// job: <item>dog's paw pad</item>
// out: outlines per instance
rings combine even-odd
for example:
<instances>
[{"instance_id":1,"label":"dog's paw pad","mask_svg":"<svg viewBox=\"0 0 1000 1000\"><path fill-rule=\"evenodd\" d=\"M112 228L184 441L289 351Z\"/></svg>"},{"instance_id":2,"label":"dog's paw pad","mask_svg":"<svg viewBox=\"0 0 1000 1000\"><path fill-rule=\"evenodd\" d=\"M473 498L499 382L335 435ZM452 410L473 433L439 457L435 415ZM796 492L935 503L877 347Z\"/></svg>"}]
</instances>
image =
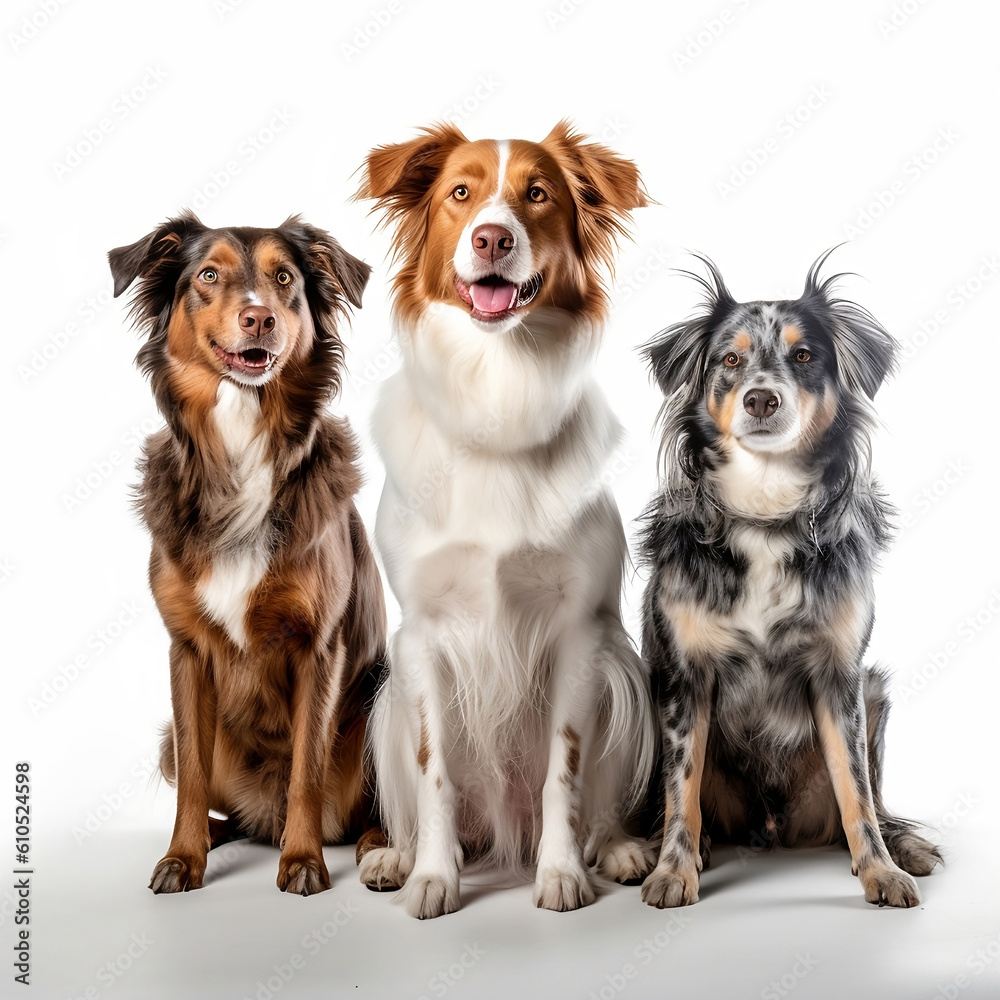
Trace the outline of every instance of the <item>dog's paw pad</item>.
<instances>
[{"instance_id":1,"label":"dog's paw pad","mask_svg":"<svg viewBox=\"0 0 1000 1000\"><path fill-rule=\"evenodd\" d=\"M457 871L453 877L441 875L411 875L407 880L401 896L401 901L410 915L420 919L429 919L456 911L460 908L459 885Z\"/></svg>"},{"instance_id":2,"label":"dog's paw pad","mask_svg":"<svg viewBox=\"0 0 1000 1000\"><path fill-rule=\"evenodd\" d=\"M155 867L149 886L154 893L173 893L201 888L205 865L204 861L200 864L193 858L184 858L173 856L167 856L160 860Z\"/></svg>"},{"instance_id":3,"label":"dog's paw pad","mask_svg":"<svg viewBox=\"0 0 1000 1000\"><path fill-rule=\"evenodd\" d=\"M359 863L359 879L371 891L395 891L401 888L405 882L407 873L404 868L400 852L394 847L375 847L364 854Z\"/></svg>"},{"instance_id":4,"label":"dog's paw pad","mask_svg":"<svg viewBox=\"0 0 1000 1000\"><path fill-rule=\"evenodd\" d=\"M595 894L586 869L581 866L568 866L547 868L539 871L536 878L533 897L535 907L558 911L574 910L594 902Z\"/></svg>"},{"instance_id":5,"label":"dog's paw pad","mask_svg":"<svg viewBox=\"0 0 1000 1000\"><path fill-rule=\"evenodd\" d=\"M917 906L920 900L915 881L909 874L895 867L870 867L859 874L864 889L866 901L880 906L907 908Z\"/></svg>"},{"instance_id":6,"label":"dog's paw pad","mask_svg":"<svg viewBox=\"0 0 1000 1000\"><path fill-rule=\"evenodd\" d=\"M657 853L656 848L648 841L638 838L623 838L607 842L598 851L597 862L599 871L604 875L624 884L639 884L655 865Z\"/></svg>"},{"instance_id":7,"label":"dog's paw pad","mask_svg":"<svg viewBox=\"0 0 1000 1000\"><path fill-rule=\"evenodd\" d=\"M322 857L283 857L279 860L279 868L276 884L281 891L304 896L317 894L330 888L331 882L325 862Z\"/></svg>"},{"instance_id":8,"label":"dog's paw pad","mask_svg":"<svg viewBox=\"0 0 1000 1000\"><path fill-rule=\"evenodd\" d=\"M641 894L643 902L658 908L671 908L697 903L699 896L699 880L696 866L692 863L689 869L684 870L656 867L647 877L642 885Z\"/></svg>"}]
</instances>

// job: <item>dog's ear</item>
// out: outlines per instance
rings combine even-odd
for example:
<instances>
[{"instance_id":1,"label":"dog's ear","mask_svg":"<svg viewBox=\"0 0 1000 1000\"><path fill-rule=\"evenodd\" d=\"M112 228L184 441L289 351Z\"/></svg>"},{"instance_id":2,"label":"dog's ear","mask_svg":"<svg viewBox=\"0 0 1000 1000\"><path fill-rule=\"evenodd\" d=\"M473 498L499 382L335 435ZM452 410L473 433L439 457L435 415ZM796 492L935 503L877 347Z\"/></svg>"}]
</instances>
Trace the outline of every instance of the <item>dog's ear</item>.
<instances>
[{"instance_id":1,"label":"dog's ear","mask_svg":"<svg viewBox=\"0 0 1000 1000\"><path fill-rule=\"evenodd\" d=\"M172 269L180 270L182 266L180 251L183 244L190 236L204 231L205 227L191 211L183 211L181 215L164 223L152 232L129 246L118 247L108 252L108 258L114 282L114 297L120 296L138 276L146 279L161 273L165 278Z\"/></svg>"},{"instance_id":2,"label":"dog's ear","mask_svg":"<svg viewBox=\"0 0 1000 1000\"><path fill-rule=\"evenodd\" d=\"M702 309L692 318L672 325L659 333L640 349L649 366L651 372L665 396L669 397L687 385L691 396L700 395L703 374L712 333L736 304L728 290L717 267L708 258L699 257L709 270L709 279L688 271L679 272L696 280L706 292Z\"/></svg>"},{"instance_id":3,"label":"dog's ear","mask_svg":"<svg viewBox=\"0 0 1000 1000\"><path fill-rule=\"evenodd\" d=\"M353 200L374 199L373 211L383 212L382 226L397 222L393 240L394 252L398 255L408 246L417 245L427 214L412 211L423 204L452 150L468 140L457 127L448 123L441 123L422 129L414 139L401 143L376 147L370 151L362 168L363 176Z\"/></svg>"},{"instance_id":4,"label":"dog's ear","mask_svg":"<svg viewBox=\"0 0 1000 1000\"><path fill-rule=\"evenodd\" d=\"M807 276L801 300L807 307L830 316L832 336L838 365L842 378L853 393L873 399L886 377L896 368L898 343L869 311L853 302L831 296L831 290L843 272L821 280L820 269L835 248L831 248L815 261Z\"/></svg>"},{"instance_id":5,"label":"dog's ear","mask_svg":"<svg viewBox=\"0 0 1000 1000\"><path fill-rule=\"evenodd\" d=\"M205 231L205 227L193 213L185 211L179 216L169 220L135 243L109 251L108 258L114 282L114 296L118 297L125 292L137 277L142 280L132 306L131 315L138 324L151 322L172 304L176 284L184 266L183 248L192 238Z\"/></svg>"},{"instance_id":6,"label":"dog's ear","mask_svg":"<svg viewBox=\"0 0 1000 1000\"><path fill-rule=\"evenodd\" d=\"M342 311L342 297L356 308L361 308L363 292L372 272L371 267L347 252L328 232L308 224L297 215L286 219L278 229L295 248L309 280L310 290L315 298L311 304L315 307L320 306L324 312Z\"/></svg>"},{"instance_id":7,"label":"dog's ear","mask_svg":"<svg viewBox=\"0 0 1000 1000\"><path fill-rule=\"evenodd\" d=\"M651 204L635 164L603 145L588 141L573 129L568 120L561 120L541 142L560 164L577 208L577 234L582 249L589 256L611 266L619 238L628 236L626 225L633 209Z\"/></svg>"}]
</instances>

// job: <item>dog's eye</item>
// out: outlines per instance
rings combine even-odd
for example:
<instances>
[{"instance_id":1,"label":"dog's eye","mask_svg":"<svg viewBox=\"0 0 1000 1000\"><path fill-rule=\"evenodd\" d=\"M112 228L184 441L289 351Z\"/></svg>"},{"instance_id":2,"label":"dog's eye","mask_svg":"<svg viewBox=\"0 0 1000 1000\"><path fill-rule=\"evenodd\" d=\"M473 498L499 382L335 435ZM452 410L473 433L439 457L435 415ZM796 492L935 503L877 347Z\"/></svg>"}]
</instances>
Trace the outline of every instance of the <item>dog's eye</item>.
<instances>
[{"instance_id":1,"label":"dog's eye","mask_svg":"<svg viewBox=\"0 0 1000 1000\"><path fill-rule=\"evenodd\" d=\"M277 282L282 285L287 285L291 283L292 279L291 273L283 269L277 272L276 277Z\"/></svg>"},{"instance_id":2,"label":"dog's eye","mask_svg":"<svg viewBox=\"0 0 1000 1000\"><path fill-rule=\"evenodd\" d=\"M810 353L806 350L803 349L796 352L795 357L796 362L804 363L810 361L811 357Z\"/></svg>"},{"instance_id":3,"label":"dog's eye","mask_svg":"<svg viewBox=\"0 0 1000 1000\"><path fill-rule=\"evenodd\" d=\"M724 357L724 364L728 367L735 367L739 365L741 359L739 353L731 352Z\"/></svg>"},{"instance_id":4,"label":"dog's eye","mask_svg":"<svg viewBox=\"0 0 1000 1000\"><path fill-rule=\"evenodd\" d=\"M209 268L204 270L203 270L199 276L202 281L206 283L214 283L218 278L218 273L213 269Z\"/></svg>"},{"instance_id":5,"label":"dog's eye","mask_svg":"<svg viewBox=\"0 0 1000 1000\"><path fill-rule=\"evenodd\" d=\"M467 199L469 193L467 187L463 185L459 185L453 190L452 195L456 200L462 201Z\"/></svg>"},{"instance_id":6,"label":"dog's eye","mask_svg":"<svg viewBox=\"0 0 1000 1000\"><path fill-rule=\"evenodd\" d=\"M536 203L540 203L547 200L547 194L543 189L537 186L532 186L528 191L528 196L531 201Z\"/></svg>"}]
</instances>

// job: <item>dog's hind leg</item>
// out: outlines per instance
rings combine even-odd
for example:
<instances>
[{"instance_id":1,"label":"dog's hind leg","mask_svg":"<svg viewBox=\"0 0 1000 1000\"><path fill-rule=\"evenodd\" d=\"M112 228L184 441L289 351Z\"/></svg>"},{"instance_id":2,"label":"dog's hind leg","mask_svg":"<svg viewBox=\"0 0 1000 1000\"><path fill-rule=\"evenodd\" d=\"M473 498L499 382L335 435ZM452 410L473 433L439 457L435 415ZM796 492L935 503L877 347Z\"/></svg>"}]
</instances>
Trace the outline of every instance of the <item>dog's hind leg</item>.
<instances>
[{"instance_id":1,"label":"dog's hind leg","mask_svg":"<svg viewBox=\"0 0 1000 1000\"><path fill-rule=\"evenodd\" d=\"M913 875L922 876L930 874L937 864L944 863L938 847L916 833L917 823L891 815L883 803L881 787L883 770L885 731L889 708L887 692L888 681L885 673L877 668L870 668L865 672L863 690L865 706L870 784L879 828L892 860L903 870Z\"/></svg>"}]
</instances>

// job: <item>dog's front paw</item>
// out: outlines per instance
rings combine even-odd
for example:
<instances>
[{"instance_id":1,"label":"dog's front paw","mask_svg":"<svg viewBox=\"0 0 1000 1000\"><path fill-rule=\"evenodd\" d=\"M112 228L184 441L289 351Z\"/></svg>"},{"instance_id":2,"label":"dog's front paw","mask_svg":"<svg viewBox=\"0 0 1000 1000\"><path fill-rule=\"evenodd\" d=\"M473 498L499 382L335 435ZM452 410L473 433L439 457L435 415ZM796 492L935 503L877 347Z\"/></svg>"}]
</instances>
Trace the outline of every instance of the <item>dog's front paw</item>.
<instances>
[{"instance_id":1,"label":"dog's front paw","mask_svg":"<svg viewBox=\"0 0 1000 1000\"><path fill-rule=\"evenodd\" d=\"M207 860L203 857L199 858L192 855L176 856L163 857L155 867L149 886L154 893L173 893L201 888Z\"/></svg>"},{"instance_id":2,"label":"dog's front paw","mask_svg":"<svg viewBox=\"0 0 1000 1000\"><path fill-rule=\"evenodd\" d=\"M382 848L373 848L363 855L359 863L359 880L371 891L396 891L404 885L410 869L405 865L400 851L392 846Z\"/></svg>"},{"instance_id":3,"label":"dog's front paw","mask_svg":"<svg viewBox=\"0 0 1000 1000\"><path fill-rule=\"evenodd\" d=\"M657 848L646 839L623 837L608 840L598 848L596 858L598 869L602 874L624 884L639 884L654 866L657 858Z\"/></svg>"},{"instance_id":4,"label":"dog's front paw","mask_svg":"<svg viewBox=\"0 0 1000 1000\"><path fill-rule=\"evenodd\" d=\"M409 914L419 919L429 919L456 911L460 908L459 879L457 869L453 875L412 873L407 879L401 894L400 899Z\"/></svg>"},{"instance_id":5,"label":"dog's front paw","mask_svg":"<svg viewBox=\"0 0 1000 1000\"><path fill-rule=\"evenodd\" d=\"M696 863L692 861L690 865L680 869L658 865L647 877L642 885L641 893L643 901L649 905L661 908L669 908L693 904L699 900L699 876Z\"/></svg>"},{"instance_id":6,"label":"dog's front paw","mask_svg":"<svg viewBox=\"0 0 1000 1000\"><path fill-rule=\"evenodd\" d=\"M533 896L535 907L558 911L574 910L592 903L596 898L587 870L581 865L566 864L539 869L536 877Z\"/></svg>"},{"instance_id":7,"label":"dog's front paw","mask_svg":"<svg viewBox=\"0 0 1000 1000\"><path fill-rule=\"evenodd\" d=\"M920 900L915 880L908 874L895 866L871 865L859 871L858 876L864 888L866 902L886 906L907 908L917 906Z\"/></svg>"},{"instance_id":8,"label":"dog's front paw","mask_svg":"<svg viewBox=\"0 0 1000 1000\"><path fill-rule=\"evenodd\" d=\"M306 896L316 894L331 888L331 883L326 864L321 854L317 856L287 856L283 854L279 861L278 875L276 881L277 886L281 891Z\"/></svg>"}]
</instances>

